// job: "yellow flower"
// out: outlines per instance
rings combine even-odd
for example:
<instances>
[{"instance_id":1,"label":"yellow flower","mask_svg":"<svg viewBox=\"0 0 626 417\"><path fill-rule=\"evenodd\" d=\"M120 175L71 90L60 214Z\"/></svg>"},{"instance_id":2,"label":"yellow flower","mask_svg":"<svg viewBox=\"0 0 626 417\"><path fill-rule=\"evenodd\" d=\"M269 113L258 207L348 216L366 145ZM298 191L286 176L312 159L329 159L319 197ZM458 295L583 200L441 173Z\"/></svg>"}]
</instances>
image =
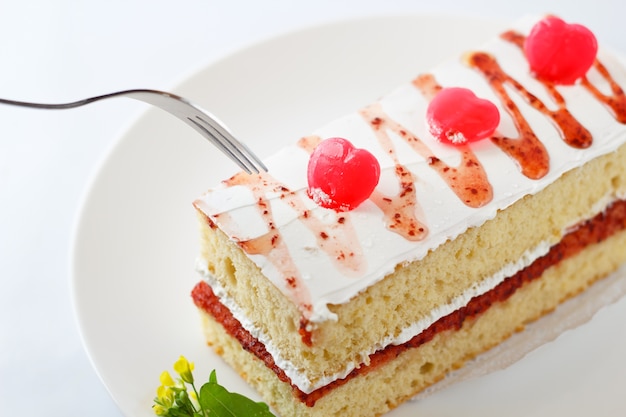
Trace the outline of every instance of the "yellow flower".
<instances>
[{"instance_id":1,"label":"yellow flower","mask_svg":"<svg viewBox=\"0 0 626 417\"><path fill-rule=\"evenodd\" d=\"M192 372L194 368L194 363L189 363L185 357L181 355L179 359L174 363L174 369L180 376L183 381L192 384L194 383Z\"/></svg>"},{"instance_id":2,"label":"yellow flower","mask_svg":"<svg viewBox=\"0 0 626 417\"><path fill-rule=\"evenodd\" d=\"M157 397L158 403L164 407L169 408L174 404L175 396L174 391L169 387L161 385L157 389Z\"/></svg>"},{"instance_id":3,"label":"yellow flower","mask_svg":"<svg viewBox=\"0 0 626 417\"><path fill-rule=\"evenodd\" d=\"M153 404L153 409L156 415L159 416L166 416L168 413L169 409L160 405L156 404L154 406Z\"/></svg>"},{"instance_id":4,"label":"yellow flower","mask_svg":"<svg viewBox=\"0 0 626 417\"><path fill-rule=\"evenodd\" d=\"M161 375L160 376L160 381L162 385L168 387L175 386L175 383L168 371L163 371Z\"/></svg>"}]
</instances>

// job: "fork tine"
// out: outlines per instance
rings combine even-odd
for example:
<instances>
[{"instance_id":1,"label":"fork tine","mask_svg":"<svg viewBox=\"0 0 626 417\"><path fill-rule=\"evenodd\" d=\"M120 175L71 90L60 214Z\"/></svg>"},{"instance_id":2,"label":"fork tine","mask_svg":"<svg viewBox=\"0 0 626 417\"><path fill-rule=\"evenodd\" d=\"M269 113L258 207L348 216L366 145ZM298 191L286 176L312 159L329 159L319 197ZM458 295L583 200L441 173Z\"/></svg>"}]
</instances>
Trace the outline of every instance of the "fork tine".
<instances>
[{"instance_id":1,"label":"fork tine","mask_svg":"<svg viewBox=\"0 0 626 417\"><path fill-rule=\"evenodd\" d=\"M256 157L249 149L246 145L239 141L223 127L219 123L208 120L200 115L195 115L196 120L189 118L187 119L210 135L216 145L218 146L239 164L242 169L249 173L258 173L262 170L267 171L266 167L261 160Z\"/></svg>"},{"instance_id":2,"label":"fork tine","mask_svg":"<svg viewBox=\"0 0 626 417\"><path fill-rule=\"evenodd\" d=\"M216 136L215 131L211 131L204 125L194 119L190 117L187 117L187 120L209 140L240 167L249 174L253 173L254 168L252 164L234 153L233 150L234 148L226 146L226 144Z\"/></svg>"},{"instance_id":3,"label":"fork tine","mask_svg":"<svg viewBox=\"0 0 626 417\"><path fill-rule=\"evenodd\" d=\"M268 171L267 167L262 160L257 157L249 148L246 144L237 140L237 142L239 145L240 149L247 157L247 158L255 163L255 167L260 170L264 171ZM232 134L230 137L233 138Z\"/></svg>"}]
</instances>

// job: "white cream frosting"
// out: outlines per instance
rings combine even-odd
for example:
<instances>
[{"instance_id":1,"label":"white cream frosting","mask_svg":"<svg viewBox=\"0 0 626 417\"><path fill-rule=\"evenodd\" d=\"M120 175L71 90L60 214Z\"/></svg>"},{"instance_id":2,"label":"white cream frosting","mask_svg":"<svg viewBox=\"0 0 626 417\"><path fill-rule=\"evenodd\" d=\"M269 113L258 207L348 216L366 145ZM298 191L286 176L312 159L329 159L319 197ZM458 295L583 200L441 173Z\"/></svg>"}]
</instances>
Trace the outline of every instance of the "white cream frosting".
<instances>
[{"instance_id":1,"label":"white cream frosting","mask_svg":"<svg viewBox=\"0 0 626 417\"><path fill-rule=\"evenodd\" d=\"M277 193L268 193L273 220L299 273L307 297L312 307L308 317L312 323L336 319L326 306L346 302L393 271L396 265L421 259L430 251L463 233L469 228L479 226L522 197L539 192L566 172L602 155L615 151L626 139L626 126L616 121L612 114L580 84L557 87L571 113L591 132L594 142L588 149L579 149L569 146L562 140L558 131L544 115L533 109L513 91L510 95L547 150L550 160L550 171L540 179L529 179L521 173L518 165L498 147L488 140L472 143L470 147L483 166L493 190L493 199L481 208L472 208L464 204L424 158L414 151L400 138L391 132L390 137L400 160L418 179L415 183L420 218L428 228L428 235L421 241L411 241L386 228L380 208L369 200L347 214L356 231L355 242L362 252L363 264L358 272L338 268L336 262L319 247L316 237L299 219L301 212L288 205ZM250 187L222 185L208 192L196 201L196 205L234 241L241 242L267 234L267 223L256 206L257 200ZM437 142L429 133L424 119L428 101L411 83L406 83L378 101L385 114L422 140L439 159L453 166L461 160L457 148ZM376 190L386 195L397 193L398 185L395 175L395 163L379 144L374 131L358 111L331 122L312 134L322 137L342 137L351 141L356 147L368 149L376 156L381 166L381 178ZM336 221L336 212L318 206L306 196L307 182L306 171L309 155L305 149L294 144L266 160L270 175L296 194L313 216L323 224ZM518 133L511 118L483 76L456 57L429 71L442 86L468 87L479 97L490 99L499 109L502 118L496 132L509 137L516 137ZM504 70L550 108L556 106L544 87L529 74L527 62L519 48L498 37L477 49L493 55ZM301 302L289 289L284 275L265 254L249 254L250 259L260 268L264 275L297 304ZM626 87L626 71L618 59L601 49L598 56L618 85ZM604 92L608 92L607 83L595 69L591 69L586 78ZM526 35L535 19L526 19L513 28ZM449 306L443 306L441 311L455 307L466 299L464 294ZM426 321L407 330L407 337L416 332ZM477 288L469 289L468 294L482 290L482 283ZM223 212L228 214L228 221L224 220ZM442 312L433 312L434 318Z\"/></svg>"}]
</instances>

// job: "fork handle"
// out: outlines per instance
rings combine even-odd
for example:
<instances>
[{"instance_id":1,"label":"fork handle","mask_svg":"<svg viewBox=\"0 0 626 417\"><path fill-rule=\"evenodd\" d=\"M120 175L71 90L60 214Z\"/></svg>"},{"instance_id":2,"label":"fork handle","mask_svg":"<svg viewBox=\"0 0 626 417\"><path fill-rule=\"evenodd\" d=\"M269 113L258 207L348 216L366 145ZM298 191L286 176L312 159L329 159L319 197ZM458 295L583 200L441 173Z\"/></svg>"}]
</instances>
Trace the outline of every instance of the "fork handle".
<instances>
[{"instance_id":1,"label":"fork handle","mask_svg":"<svg viewBox=\"0 0 626 417\"><path fill-rule=\"evenodd\" d=\"M143 98L136 98L141 101L148 101L144 98L150 94L156 94L168 96L184 101L190 104L187 99L168 93L162 91L145 89L132 89L87 98L76 101L64 103L40 103L12 100L0 98L0 103L9 105L33 108L59 110L77 108L97 101L120 96L128 96L141 95Z\"/></svg>"},{"instance_id":2,"label":"fork handle","mask_svg":"<svg viewBox=\"0 0 626 417\"><path fill-rule=\"evenodd\" d=\"M170 93L156 90L140 89L134 89L115 92L66 103L54 104L39 103L11 100L0 98L0 104L4 104L32 108L57 110L70 109L82 106L101 100L117 97L125 97L135 99L153 105L166 111L188 124L199 132L248 173L257 173L268 170L264 163L229 132L227 128L212 115L180 96Z\"/></svg>"}]
</instances>

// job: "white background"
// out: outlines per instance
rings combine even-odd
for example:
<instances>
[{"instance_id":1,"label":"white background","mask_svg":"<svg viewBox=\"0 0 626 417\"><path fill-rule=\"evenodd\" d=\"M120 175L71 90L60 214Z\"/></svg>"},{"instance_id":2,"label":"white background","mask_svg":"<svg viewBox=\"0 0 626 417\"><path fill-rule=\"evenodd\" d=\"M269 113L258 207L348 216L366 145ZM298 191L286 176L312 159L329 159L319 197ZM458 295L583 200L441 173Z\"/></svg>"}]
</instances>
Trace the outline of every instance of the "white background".
<instances>
[{"instance_id":1,"label":"white background","mask_svg":"<svg viewBox=\"0 0 626 417\"><path fill-rule=\"evenodd\" d=\"M491 17L512 20L529 13L555 13L568 20L584 23L594 31L601 42L626 53L626 2L619 0L572 1L509 1L327 0L305 1L269 0L182 0L169 2L154 0L110 0L106 2L67 0L0 0L0 97L45 102L62 102L128 88L151 88L170 90L195 71L245 46L303 27L361 16L434 13L467 16ZM120 135L147 109L145 104L121 99L104 102L80 109L58 112L20 109L0 105L0 416L66 416L117 417L122 415L99 380L82 345L72 306L69 261L73 231L82 197L101 158ZM167 364L155 364L156 373Z\"/></svg>"}]
</instances>

